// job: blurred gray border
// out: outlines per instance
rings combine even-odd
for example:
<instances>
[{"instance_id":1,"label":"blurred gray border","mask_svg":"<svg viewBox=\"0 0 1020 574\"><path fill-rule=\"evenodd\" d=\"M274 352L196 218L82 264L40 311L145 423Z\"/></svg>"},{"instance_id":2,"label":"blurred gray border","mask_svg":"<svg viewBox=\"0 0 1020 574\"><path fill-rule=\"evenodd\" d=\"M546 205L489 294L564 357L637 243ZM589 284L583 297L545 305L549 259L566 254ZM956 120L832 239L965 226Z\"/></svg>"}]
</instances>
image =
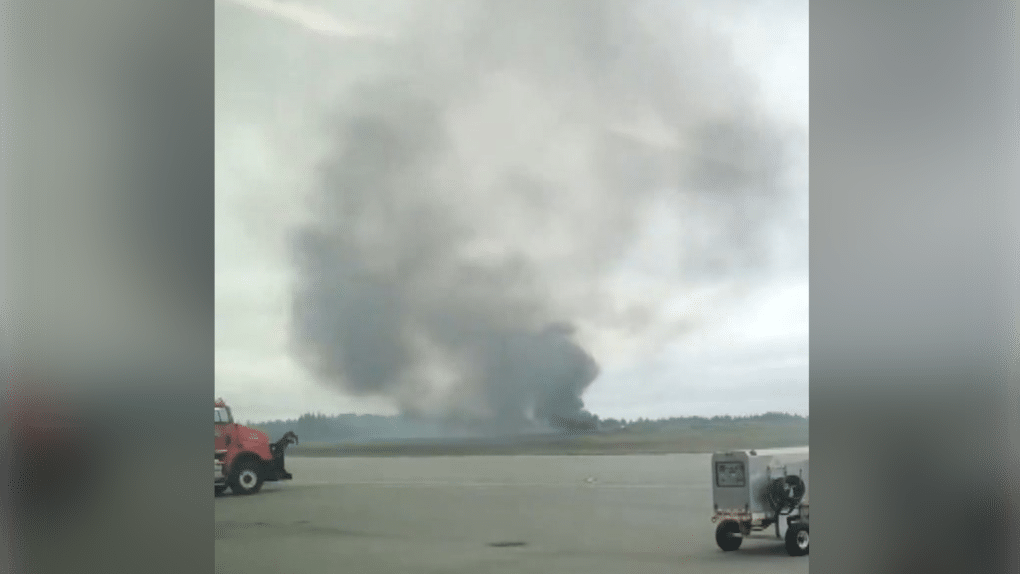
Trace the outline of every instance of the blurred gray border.
<instances>
[{"instance_id":1,"label":"blurred gray border","mask_svg":"<svg viewBox=\"0 0 1020 574\"><path fill-rule=\"evenodd\" d=\"M38 532L19 522L11 532L22 546L14 572L209 572L213 570L213 498L208 481L208 410L213 388L214 212L213 156L214 2L203 0L148 1L100 0L91 2L6 0L3 6L4 64L3 165L5 307L12 297L20 322L5 322L2 331L14 339L20 371L66 395L87 439L98 439L88 453L101 474L96 482L81 485L79 496L99 503L74 520L61 521L61 532Z\"/></svg>"},{"instance_id":2,"label":"blurred gray border","mask_svg":"<svg viewBox=\"0 0 1020 574\"><path fill-rule=\"evenodd\" d=\"M1018 572L1016 523L1006 511L1018 502L1016 337L1017 269L1017 113L1016 2L811 3L811 392L815 539L811 568L823 573L896 572Z\"/></svg>"}]
</instances>

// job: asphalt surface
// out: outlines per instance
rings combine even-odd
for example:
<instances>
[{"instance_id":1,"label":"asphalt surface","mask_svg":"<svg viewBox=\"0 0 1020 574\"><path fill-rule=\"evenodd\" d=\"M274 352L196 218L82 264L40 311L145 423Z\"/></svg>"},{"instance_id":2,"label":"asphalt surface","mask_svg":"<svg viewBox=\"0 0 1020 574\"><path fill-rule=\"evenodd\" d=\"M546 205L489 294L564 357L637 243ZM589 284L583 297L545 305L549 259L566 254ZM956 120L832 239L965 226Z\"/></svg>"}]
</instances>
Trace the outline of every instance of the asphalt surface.
<instances>
[{"instance_id":1,"label":"asphalt surface","mask_svg":"<svg viewBox=\"0 0 1020 574\"><path fill-rule=\"evenodd\" d=\"M780 539L746 539L738 552L724 553L714 544L709 455L634 455L626 456L531 456L403 458L287 458L294 480L268 484L254 496L223 495L215 499L216 572L292 574L337 572L378 573L567 573L719 572L789 573L808 572L809 557L788 557Z\"/></svg>"}]
</instances>

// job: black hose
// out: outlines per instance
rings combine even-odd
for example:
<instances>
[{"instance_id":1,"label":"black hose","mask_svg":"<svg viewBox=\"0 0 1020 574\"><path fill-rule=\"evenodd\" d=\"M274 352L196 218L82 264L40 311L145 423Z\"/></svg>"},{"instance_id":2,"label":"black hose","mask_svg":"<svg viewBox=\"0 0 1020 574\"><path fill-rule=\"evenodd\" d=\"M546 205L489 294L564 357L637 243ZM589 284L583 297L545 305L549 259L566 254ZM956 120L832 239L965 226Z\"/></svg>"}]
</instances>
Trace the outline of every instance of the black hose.
<instances>
[{"instance_id":1,"label":"black hose","mask_svg":"<svg viewBox=\"0 0 1020 574\"><path fill-rule=\"evenodd\" d=\"M806 492L806 485L800 477L795 475L788 475L771 481L766 489L765 498L771 509L777 513L782 513L787 510L792 511L799 505Z\"/></svg>"}]
</instances>

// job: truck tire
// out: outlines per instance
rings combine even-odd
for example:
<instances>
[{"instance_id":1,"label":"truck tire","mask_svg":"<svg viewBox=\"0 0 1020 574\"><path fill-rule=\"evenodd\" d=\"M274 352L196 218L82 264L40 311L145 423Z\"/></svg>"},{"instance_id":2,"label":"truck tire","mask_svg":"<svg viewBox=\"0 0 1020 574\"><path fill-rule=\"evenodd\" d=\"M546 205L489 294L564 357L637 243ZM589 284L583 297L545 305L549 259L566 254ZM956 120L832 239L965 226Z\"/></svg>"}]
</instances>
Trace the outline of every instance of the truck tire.
<instances>
[{"instance_id":1,"label":"truck tire","mask_svg":"<svg viewBox=\"0 0 1020 574\"><path fill-rule=\"evenodd\" d=\"M797 523L790 525L785 537L785 546L790 556L804 556L809 554L809 530L808 525L801 523Z\"/></svg>"},{"instance_id":2,"label":"truck tire","mask_svg":"<svg viewBox=\"0 0 1020 574\"><path fill-rule=\"evenodd\" d=\"M222 495L226 490L227 489L227 485L223 484L219 485L215 485L215 495L218 496Z\"/></svg>"},{"instance_id":3,"label":"truck tire","mask_svg":"<svg viewBox=\"0 0 1020 574\"><path fill-rule=\"evenodd\" d=\"M719 547L726 552L734 551L738 550L742 543L743 539L739 524L735 521L731 520L727 520L719 524L716 530L716 540Z\"/></svg>"},{"instance_id":4,"label":"truck tire","mask_svg":"<svg viewBox=\"0 0 1020 574\"><path fill-rule=\"evenodd\" d=\"M264 478L261 467L252 460L243 460L236 465L231 474L230 487L234 494L243 495L248 495L258 493L264 482Z\"/></svg>"}]
</instances>

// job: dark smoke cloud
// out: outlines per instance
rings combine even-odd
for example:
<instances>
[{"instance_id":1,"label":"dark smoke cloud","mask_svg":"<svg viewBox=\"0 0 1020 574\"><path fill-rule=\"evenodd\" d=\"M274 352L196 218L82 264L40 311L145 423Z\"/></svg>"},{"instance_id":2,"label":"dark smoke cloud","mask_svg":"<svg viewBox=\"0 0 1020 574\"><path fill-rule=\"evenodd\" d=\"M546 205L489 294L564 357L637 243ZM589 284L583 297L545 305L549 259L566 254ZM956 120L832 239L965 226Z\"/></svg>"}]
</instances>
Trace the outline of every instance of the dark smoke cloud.
<instances>
[{"instance_id":1,"label":"dark smoke cloud","mask_svg":"<svg viewBox=\"0 0 1020 574\"><path fill-rule=\"evenodd\" d=\"M298 231L295 247L297 278L293 320L294 350L321 381L360 396L389 396L408 412L469 413L511 431L532 423L584 419L583 393L599 374L598 365L574 337L574 322L597 328L614 320L602 288L631 250L647 211L667 206L682 230L684 256L672 264L684 280L706 279L768 267L767 236L791 194L782 182L787 135L752 106L754 87L739 74L723 46L676 14L651 3L601 0L431 2L396 44L388 45L384 69L348 92L324 126L334 145L322 164L311 220ZM664 146L615 128L638 121L652 122L680 145Z\"/></svg>"}]
</instances>

